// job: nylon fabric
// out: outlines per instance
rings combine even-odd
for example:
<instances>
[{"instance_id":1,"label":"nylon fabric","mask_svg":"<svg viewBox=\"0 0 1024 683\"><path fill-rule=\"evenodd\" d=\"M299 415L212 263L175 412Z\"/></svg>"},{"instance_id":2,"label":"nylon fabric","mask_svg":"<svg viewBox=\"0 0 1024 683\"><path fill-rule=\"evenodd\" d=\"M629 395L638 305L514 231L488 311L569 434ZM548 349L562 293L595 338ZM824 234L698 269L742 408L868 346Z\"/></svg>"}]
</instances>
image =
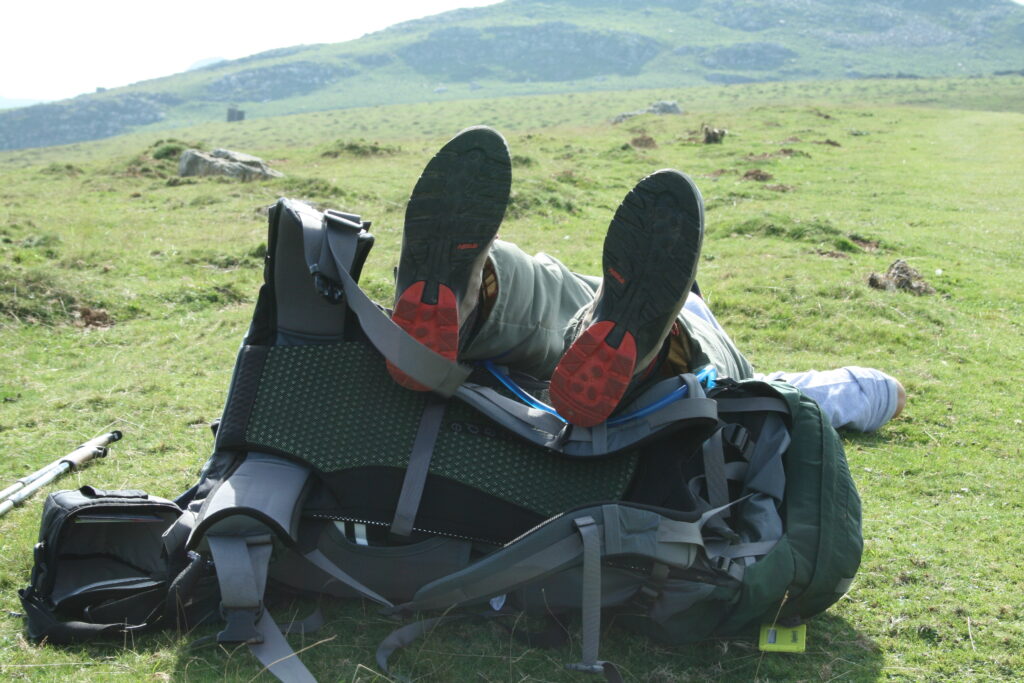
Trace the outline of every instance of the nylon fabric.
<instances>
[{"instance_id":1,"label":"nylon fabric","mask_svg":"<svg viewBox=\"0 0 1024 683\"><path fill-rule=\"evenodd\" d=\"M314 550L303 556L323 571L361 595L386 607L393 607L392 603L385 598L347 574L333 563L319 550Z\"/></svg>"},{"instance_id":2,"label":"nylon fabric","mask_svg":"<svg viewBox=\"0 0 1024 683\"><path fill-rule=\"evenodd\" d=\"M597 665L599 649L601 612L601 545L599 528L592 517L586 516L574 519L574 524L581 538L583 546L583 578L581 602L582 608L582 666L589 668Z\"/></svg>"},{"instance_id":3,"label":"nylon fabric","mask_svg":"<svg viewBox=\"0 0 1024 683\"><path fill-rule=\"evenodd\" d=\"M427 396L401 388L390 379L380 356L364 344L354 342L325 345L271 347L267 356L242 447L285 452L326 474L355 468L375 466L406 468ZM638 454L632 451L588 462L556 456L509 435L459 400L448 404L432 457L429 473L457 481L546 517L593 501L620 499L627 488L635 471Z\"/></svg>"},{"instance_id":4,"label":"nylon fabric","mask_svg":"<svg viewBox=\"0 0 1024 683\"><path fill-rule=\"evenodd\" d=\"M407 537L412 532L415 518L422 496L437 436L440 429L446 406L442 401L428 399L423 411L419 427L413 443L394 518L390 529L392 533L398 536Z\"/></svg>"},{"instance_id":5,"label":"nylon fabric","mask_svg":"<svg viewBox=\"0 0 1024 683\"><path fill-rule=\"evenodd\" d=\"M266 609L256 624L257 629L263 636L263 643L248 644L249 650L268 671L284 683L316 683L316 680L299 658L285 638L281 630Z\"/></svg>"},{"instance_id":6,"label":"nylon fabric","mask_svg":"<svg viewBox=\"0 0 1024 683\"><path fill-rule=\"evenodd\" d=\"M446 397L450 397L471 373L471 368L452 362L431 350L409 335L389 318L380 308L365 295L345 269L341 268L339 275L346 297L347 305L358 317L363 331L374 346L384 357L415 381Z\"/></svg>"},{"instance_id":7,"label":"nylon fabric","mask_svg":"<svg viewBox=\"0 0 1024 683\"><path fill-rule=\"evenodd\" d=\"M263 590L265 583L265 572L261 583L255 566L262 560L265 566L269 561L271 545L266 543L255 546L265 549L260 551L252 550L244 538L233 536L219 536L211 535L206 538L216 566L222 603L226 609L257 609L261 606Z\"/></svg>"}]
</instances>

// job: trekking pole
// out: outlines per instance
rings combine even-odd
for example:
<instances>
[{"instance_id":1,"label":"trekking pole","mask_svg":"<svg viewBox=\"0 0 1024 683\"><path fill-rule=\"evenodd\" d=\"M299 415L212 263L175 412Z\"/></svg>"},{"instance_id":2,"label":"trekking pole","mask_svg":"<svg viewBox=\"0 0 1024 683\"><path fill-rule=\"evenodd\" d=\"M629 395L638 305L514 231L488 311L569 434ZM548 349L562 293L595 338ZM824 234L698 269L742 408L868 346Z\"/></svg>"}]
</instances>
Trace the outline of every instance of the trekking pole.
<instances>
[{"instance_id":1,"label":"trekking pole","mask_svg":"<svg viewBox=\"0 0 1024 683\"><path fill-rule=\"evenodd\" d=\"M116 430L86 442L70 453L54 461L33 473L18 480L13 484L0 492L0 518L16 506L20 505L36 491L45 486L68 471L78 469L94 458L107 456L108 445L121 439L123 434Z\"/></svg>"}]
</instances>

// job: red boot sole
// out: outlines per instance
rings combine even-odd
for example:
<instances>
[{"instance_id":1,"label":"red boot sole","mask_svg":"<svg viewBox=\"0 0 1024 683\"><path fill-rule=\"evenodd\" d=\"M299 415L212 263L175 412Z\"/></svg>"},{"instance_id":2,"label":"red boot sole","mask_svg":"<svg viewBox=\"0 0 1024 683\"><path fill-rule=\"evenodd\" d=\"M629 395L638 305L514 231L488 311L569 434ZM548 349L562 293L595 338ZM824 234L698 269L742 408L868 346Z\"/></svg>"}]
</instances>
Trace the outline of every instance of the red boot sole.
<instances>
[{"instance_id":1,"label":"red boot sole","mask_svg":"<svg viewBox=\"0 0 1024 683\"><path fill-rule=\"evenodd\" d=\"M438 285L437 304L429 304L422 301L425 282L420 281L414 283L403 292L396 303L392 319L397 325L422 344L436 353L454 362L457 357L459 338L458 303L454 292L445 285ZM393 379L403 387L417 391L430 391L429 387L424 386L414 380L388 361L387 368Z\"/></svg>"},{"instance_id":2,"label":"red boot sole","mask_svg":"<svg viewBox=\"0 0 1024 683\"><path fill-rule=\"evenodd\" d=\"M614 321L600 321L590 326L570 347L563 356L553 374L550 383L550 394L553 407L571 424L588 427L602 423L618 406L630 383L637 358L636 344L632 334L626 331L618 348L611 347L605 340L615 327Z\"/></svg>"}]
</instances>

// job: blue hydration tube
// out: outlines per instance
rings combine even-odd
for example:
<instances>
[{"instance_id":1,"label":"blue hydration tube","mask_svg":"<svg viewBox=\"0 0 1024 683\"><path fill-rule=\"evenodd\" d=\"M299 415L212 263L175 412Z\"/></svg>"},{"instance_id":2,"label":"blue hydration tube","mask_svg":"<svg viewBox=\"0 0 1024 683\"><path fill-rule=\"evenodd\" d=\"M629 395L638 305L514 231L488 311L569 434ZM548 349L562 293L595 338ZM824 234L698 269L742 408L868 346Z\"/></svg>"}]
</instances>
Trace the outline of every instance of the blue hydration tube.
<instances>
[{"instance_id":1,"label":"blue hydration tube","mask_svg":"<svg viewBox=\"0 0 1024 683\"><path fill-rule=\"evenodd\" d=\"M609 426L615 425L644 417L658 410L672 402L684 398L688 393L688 386L684 384L650 405L633 412L606 420ZM698 370L695 377L707 389L714 388L717 375L717 371L715 367L709 364Z\"/></svg>"},{"instance_id":2,"label":"blue hydration tube","mask_svg":"<svg viewBox=\"0 0 1024 683\"><path fill-rule=\"evenodd\" d=\"M568 422L553 407L542 402L525 391L513 380L498 369L491 360L484 360L482 365L508 389L521 400L529 406L550 414L566 424ZM607 420L606 424L613 426L644 417L677 400L684 398L688 393L688 387L684 384L652 404L636 411ZM714 388L717 377L717 371L715 367L709 364L701 368L695 373L698 381L707 389Z\"/></svg>"},{"instance_id":3,"label":"blue hydration tube","mask_svg":"<svg viewBox=\"0 0 1024 683\"><path fill-rule=\"evenodd\" d=\"M529 406L548 413L552 415L564 423L568 422L552 407L542 402L525 391L509 377L500 372L491 360L484 360L483 363L485 368L493 375L507 388L521 400Z\"/></svg>"}]
</instances>

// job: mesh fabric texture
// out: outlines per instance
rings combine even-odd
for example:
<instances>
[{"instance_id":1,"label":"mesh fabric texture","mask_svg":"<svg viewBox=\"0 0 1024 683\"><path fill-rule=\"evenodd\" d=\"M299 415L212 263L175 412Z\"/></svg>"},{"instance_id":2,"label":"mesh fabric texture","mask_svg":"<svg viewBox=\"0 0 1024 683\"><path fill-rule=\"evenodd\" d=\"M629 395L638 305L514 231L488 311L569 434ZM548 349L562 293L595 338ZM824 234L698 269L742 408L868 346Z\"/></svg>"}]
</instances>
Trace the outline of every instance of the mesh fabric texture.
<instances>
[{"instance_id":1,"label":"mesh fabric texture","mask_svg":"<svg viewBox=\"0 0 1024 683\"><path fill-rule=\"evenodd\" d=\"M423 394L402 388L390 379L381 356L363 343L353 342L339 344L269 347L244 436L250 445L289 454L326 474L366 466L406 467L426 398ZM523 442L458 400L450 400L435 446L429 471L547 516L587 503L620 499L631 481L638 457L633 452L600 459L570 459Z\"/></svg>"}]
</instances>

